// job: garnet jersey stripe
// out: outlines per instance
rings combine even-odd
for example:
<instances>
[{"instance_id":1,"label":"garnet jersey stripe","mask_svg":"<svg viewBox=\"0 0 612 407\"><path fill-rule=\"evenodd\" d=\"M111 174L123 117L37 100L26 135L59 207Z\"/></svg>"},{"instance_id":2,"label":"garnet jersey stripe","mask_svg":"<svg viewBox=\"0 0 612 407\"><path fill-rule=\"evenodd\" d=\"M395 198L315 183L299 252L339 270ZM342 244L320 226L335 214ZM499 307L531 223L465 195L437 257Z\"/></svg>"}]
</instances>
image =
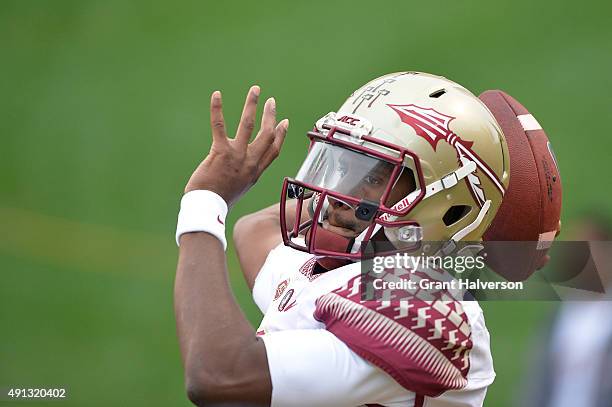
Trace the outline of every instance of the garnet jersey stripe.
<instances>
[{"instance_id":1,"label":"garnet jersey stripe","mask_svg":"<svg viewBox=\"0 0 612 407\"><path fill-rule=\"evenodd\" d=\"M425 301L416 298L401 302L390 302L385 307L376 301L361 301L361 296L350 289L361 278L357 275L348 285L323 296L317 300L315 318L325 324L326 328L350 347L353 351L391 375L397 382L411 391L429 396L436 396L448 390L461 389L467 385L467 376L469 369L469 352L472 347L471 332L467 318L459 302Z\"/></svg>"}]
</instances>

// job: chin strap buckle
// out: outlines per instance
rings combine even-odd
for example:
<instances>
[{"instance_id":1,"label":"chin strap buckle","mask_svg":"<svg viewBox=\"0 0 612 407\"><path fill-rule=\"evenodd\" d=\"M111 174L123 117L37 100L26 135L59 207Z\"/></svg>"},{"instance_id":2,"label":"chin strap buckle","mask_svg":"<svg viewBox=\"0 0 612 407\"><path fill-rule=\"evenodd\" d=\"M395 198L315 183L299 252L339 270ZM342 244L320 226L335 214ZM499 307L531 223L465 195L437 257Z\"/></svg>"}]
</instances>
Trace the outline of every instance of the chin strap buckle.
<instances>
[{"instance_id":1,"label":"chin strap buckle","mask_svg":"<svg viewBox=\"0 0 612 407\"><path fill-rule=\"evenodd\" d=\"M459 179L456 173L454 172L452 173L447 175L441 178L441 182L443 189L448 189L454 186L458 183Z\"/></svg>"},{"instance_id":2,"label":"chin strap buckle","mask_svg":"<svg viewBox=\"0 0 612 407\"><path fill-rule=\"evenodd\" d=\"M454 187L458 182L466 177L477 169L475 161L470 161L465 164L455 171L451 173L446 175L439 180L427 185L426 194L425 199L437 193L450 188Z\"/></svg>"}]
</instances>

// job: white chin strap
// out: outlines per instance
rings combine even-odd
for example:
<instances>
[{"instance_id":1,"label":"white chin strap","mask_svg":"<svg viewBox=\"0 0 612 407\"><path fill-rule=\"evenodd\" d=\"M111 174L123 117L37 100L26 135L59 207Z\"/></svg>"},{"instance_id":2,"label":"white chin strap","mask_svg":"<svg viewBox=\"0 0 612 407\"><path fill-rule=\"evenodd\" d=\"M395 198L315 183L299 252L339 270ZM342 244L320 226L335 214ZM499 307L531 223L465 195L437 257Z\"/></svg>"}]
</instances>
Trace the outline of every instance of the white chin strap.
<instances>
[{"instance_id":1,"label":"white chin strap","mask_svg":"<svg viewBox=\"0 0 612 407\"><path fill-rule=\"evenodd\" d=\"M487 200L483 205L480 210L478 215L474 221L453 235L449 241L445 242L438 252L444 255L448 255L452 253L457 247L456 243L460 241L466 237L470 233L476 229L481 223L490 208L491 204L491 200Z\"/></svg>"},{"instance_id":2,"label":"white chin strap","mask_svg":"<svg viewBox=\"0 0 612 407\"><path fill-rule=\"evenodd\" d=\"M423 200L424 200L440 192L451 188L458 184L458 182L466 177L477 169L475 161L469 161L455 171L426 186L426 191ZM477 217L474 221L453 235L452 239L447 243L456 242L462 239L478 227L484 218L490 207L492 201L488 200L481 208ZM397 203L391 208L396 210L400 206L406 206L403 202L407 201L408 205L415 201L422 191L419 189L412 192ZM350 253L355 253L359 251L361 244L369 228L356 237ZM381 228L381 224L375 224L374 229L371 236L375 235ZM397 216L389 216L384 220L389 221L397 220Z\"/></svg>"},{"instance_id":3,"label":"white chin strap","mask_svg":"<svg viewBox=\"0 0 612 407\"><path fill-rule=\"evenodd\" d=\"M464 228L460 230L451 237L451 240L457 242L463 240L466 236L477 228L481 223L490 208L492 200L487 200L483 205L480 210L475 220Z\"/></svg>"},{"instance_id":4,"label":"white chin strap","mask_svg":"<svg viewBox=\"0 0 612 407\"><path fill-rule=\"evenodd\" d=\"M444 190L454 187L458 182L466 177L477 169L476 163L473 161L468 161L467 163L455 171L443 177L439 180L427 185L426 189L426 193L423 199L428 198Z\"/></svg>"}]
</instances>

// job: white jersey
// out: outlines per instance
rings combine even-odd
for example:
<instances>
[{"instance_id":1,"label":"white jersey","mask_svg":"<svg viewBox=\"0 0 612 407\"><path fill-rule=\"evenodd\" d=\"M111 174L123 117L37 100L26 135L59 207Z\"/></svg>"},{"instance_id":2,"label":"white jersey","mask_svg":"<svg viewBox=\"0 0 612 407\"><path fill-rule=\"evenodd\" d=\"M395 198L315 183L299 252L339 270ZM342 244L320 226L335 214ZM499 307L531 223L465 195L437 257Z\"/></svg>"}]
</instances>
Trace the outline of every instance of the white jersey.
<instances>
[{"instance_id":1,"label":"white jersey","mask_svg":"<svg viewBox=\"0 0 612 407\"><path fill-rule=\"evenodd\" d=\"M359 291L360 263L354 263L328 272L313 274L315 258L311 255L281 245L271 251L256 279L253 290L254 300L265 315L257 332L265 343L273 389L272 406L416 406L438 407L465 406L482 406L488 386L495 378L489 344L489 336L481 309L476 301L412 301L408 304L362 301Z\"/></svg>"}]
</instances>

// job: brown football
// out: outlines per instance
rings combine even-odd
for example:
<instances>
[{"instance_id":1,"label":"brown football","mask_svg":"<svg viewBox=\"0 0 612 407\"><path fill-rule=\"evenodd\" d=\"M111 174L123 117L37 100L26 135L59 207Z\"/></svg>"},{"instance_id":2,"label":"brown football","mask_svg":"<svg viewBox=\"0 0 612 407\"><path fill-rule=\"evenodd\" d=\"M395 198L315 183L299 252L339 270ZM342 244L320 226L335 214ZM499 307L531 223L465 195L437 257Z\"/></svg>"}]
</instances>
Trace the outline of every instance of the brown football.
<instances>
[{"instance_id":1,"label":"brown football","mask_svg":"<svg viewBox=\"0 0 612 407\"><path fill-rule=\"evenodd\" d=\"M542 267L548 260L547 251L560 229L560 219L562 196L562 190L558 167L550 142L545 132L537 121L522 104L506 93L499 90L489 90L482 93L479 97L489 109L500 125L507 141L510 159L510 181L499 211L484 236L485 246L487 250L487 264L500 275L511 281L521 281L526 279L536 270ZM488 243L487 242L512 241L518 243L508 244Z\"/></svg>"}]
</instances>

